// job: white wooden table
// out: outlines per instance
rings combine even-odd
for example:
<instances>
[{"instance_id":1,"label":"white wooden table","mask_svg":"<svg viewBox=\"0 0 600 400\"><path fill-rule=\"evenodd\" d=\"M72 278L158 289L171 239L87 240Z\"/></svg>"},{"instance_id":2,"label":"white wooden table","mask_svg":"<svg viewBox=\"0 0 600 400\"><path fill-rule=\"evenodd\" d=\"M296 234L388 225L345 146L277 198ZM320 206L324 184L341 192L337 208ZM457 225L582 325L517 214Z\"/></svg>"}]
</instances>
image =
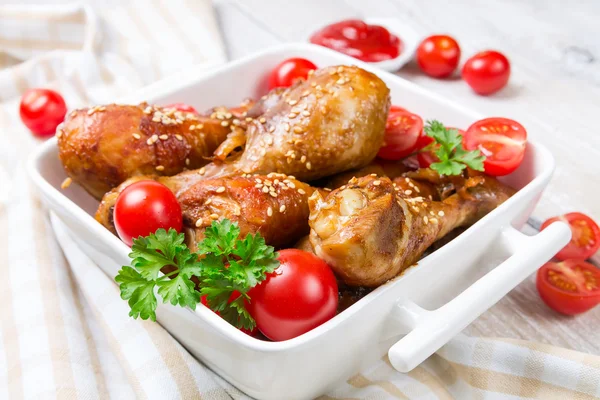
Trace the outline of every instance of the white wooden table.
<instances>
[{"instance_id":1,"label":"white wooden table","mask_svg":"<svg viewBox=\"0 0 600 400\"><path fill-rule=\"evenodd\" d=\"M538 221L568 211L583 211L600 223L600 74L600 0L583 0L566 3L541 0L460 0L451 2L438 0L216 0L217 14L231 60L282 42L301 40L311 29L336 20L353 17L395 17L424 36L435 33L449 33L460 42L464 59L477 51L496 48L506 54L512 62L512 74L509 86L495 95L487 97L476 96L461 79L440 81L423 75L413 62L397 74L489 116L504 116L518 120L527 128L531 137L545 144L555 155L557 167L553 180L535 212ZM584 315L574 318L560 316L548 309L540 300L532 276L466 329L467 334L491 337L510 337L542 342L600 355L600 307Z\"/></svg>"}]
</instances>

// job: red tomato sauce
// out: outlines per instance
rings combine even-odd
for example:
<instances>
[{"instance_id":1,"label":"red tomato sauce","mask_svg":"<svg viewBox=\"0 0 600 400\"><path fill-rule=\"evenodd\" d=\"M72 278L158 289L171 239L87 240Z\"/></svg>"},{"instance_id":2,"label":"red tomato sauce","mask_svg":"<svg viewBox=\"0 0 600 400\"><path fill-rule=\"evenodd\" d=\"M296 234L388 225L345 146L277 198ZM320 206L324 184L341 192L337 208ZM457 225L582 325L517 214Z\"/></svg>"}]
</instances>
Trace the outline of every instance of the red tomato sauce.
<instances>
[{"instance_id":1,"label":"red tomato sauce","mask_svg":"<svg viewBox=\"0 0 600 400\"><path fill-rule=\"evenodd\" d=\"M391 33L384 27L376 25L369 25L360 20L345 20L327 26L316 32L310 37L310 42L316 44L326 47L367 62L378 62L393 59L399 56L403 47L402 41L396 36Z\"/></svg>"}]
</instances>

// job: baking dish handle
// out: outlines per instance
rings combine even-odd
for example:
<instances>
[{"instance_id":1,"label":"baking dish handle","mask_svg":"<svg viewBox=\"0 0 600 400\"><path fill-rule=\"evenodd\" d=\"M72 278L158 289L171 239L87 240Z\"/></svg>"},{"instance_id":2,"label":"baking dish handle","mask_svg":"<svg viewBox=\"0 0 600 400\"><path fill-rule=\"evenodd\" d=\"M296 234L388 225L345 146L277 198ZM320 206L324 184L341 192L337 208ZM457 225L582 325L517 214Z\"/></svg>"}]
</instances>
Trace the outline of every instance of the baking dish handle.
<instances>
[{"instance_id":1,"label":"baking dish handle","mask_svg":"<svg viewBox=\"0 0 600 400\"><path fill-rule=\"evenodd\" d=\"M535 236L527 236L512 227L505 228L501 234L501 243L511 255L503 262L442 307L432 311L426 311L410 301L404 301L399 304L400 320L404 319L415 327L410 332L391 347L388 353L392 365L400 372L409 372L431 355L497 302L519 283L541 266L570 241L571 231L566 223L556 222Z\"/></svg>"}]
</instances>

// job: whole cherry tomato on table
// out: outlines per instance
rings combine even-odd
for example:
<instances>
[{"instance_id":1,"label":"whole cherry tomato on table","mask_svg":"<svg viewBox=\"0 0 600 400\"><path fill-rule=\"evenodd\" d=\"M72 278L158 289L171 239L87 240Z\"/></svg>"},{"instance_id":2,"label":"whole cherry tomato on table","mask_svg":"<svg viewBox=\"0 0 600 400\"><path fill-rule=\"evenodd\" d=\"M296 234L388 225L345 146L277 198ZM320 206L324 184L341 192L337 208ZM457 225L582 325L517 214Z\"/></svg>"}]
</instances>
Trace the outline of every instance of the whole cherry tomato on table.
<instances>
[{"instance_id":1,"label":"whole cherry tomato on table","mask_svg":"<svg viewBox=\"0 0 600 400\"><path fill-rule=\"evenodd\" d=\"M57 127L64 119L67 109L64 99L60 94L53 90L36 88L27 90L22 96L19 109L21 119L33 134L40 137L52 136L55 132Z\"/></svg>"},{"instance_id":2,"label":"whole cherry tomato on table","mask_svg":"<svg viewBox=\"0 0 600 400\"><path fill-rule=\"evenodd\" d=\"M486 158L484 162L484 169L486 174L494 176L501 176L509 174L518 168L524 157L527 140L527 133L524 127L516 121L505 118L499 118L495 117L480 120L471 125L467 130L463 137L463 144L466 150L472 150L479 149Z\"/></svg>"},{"instance_id":3,"label":"whole cherry tomato on table","mask_svg":"<svg viewBox=\"0 0 600 400\"><path fill-rule=\"evenodd\" d=\"M114 209L114 221L117 232L122 241L131 246L135 237L146 236L160 228L167 230L171 227L180 232L182 228L182 214L180 206L174 194L165 186L157 182L149 180L143 180L134 183L124 189L118 196Z\"/></svg>"},{"instance_id":4,"label":"whole cherry tomato on table","mask_svg":"<svg viewBox=\"0 0 600 400\"><path fill-rule=\"evenodd\" d=\"M398 106L394 111L393 107L388 116L384 139L384 143L377 154L380 158L388 160L398 160L408 156L416 151L419 139L423 134L423 120L417 115L405 110L400 110Z\"/></svg>"},{"instance_id":5,"label":"whole cherry tomato on table","mask_svg":"<svg viewBox=\"0 0 600 400\"><path fill-rule=\"evenodd\" d=\"M541 298L551 308L560 313L568 315L575 315L586 311L594 307L600 303L600 270L592 264L579 260L566 260L558 263L550 262L546 264L538 270L536 281L536 285Z\"/></svg>"},{"instance_id":6,"label":"whole cherry tomato on table","mask_svg":"<svg viewBox=\"0 0 600 400\"><path fill-rule=\"evenodd\" d=\"M170 108L175 109L179 111L185 112L198 113L195 108L191 106L184 103L175 103L164 106L164 108Z\"/></svg>"},{"instance_id":7,"label":"whole cherry tomato on table","mask_svg":"<svg viewBox=\"0 0 600 400\"><path fill-rule=\"evenodd\" d=\"M332 318L336 313L338 302L338 290L336 278L328 265L314 254L296 249L287 249L279 252L280 266L263 281L248 292L251 300L247 306L248 311L255 320L258 328L265 336L272 340L277 341L287 340L298 336L315 328Z\"/></svg>"},{"instance_id":8,"label":"whole cherry tomato on table","mask_svg":"<svg viewBox=\"0 0 600 400\"><path fill-rule=\"evenodd\" d=\"M272 71L269 77L269 90L279 87L288 87L293 85L296 80L301 79L306 79L308 76L310 71L316 70L317 66L309 60L301 58L290 58L277 65Z\"/></svg>"},{"instance_id":9,"label":"whole cherry tomato on table","mask_svg":"<svg viewBox=\"0 0 600 400\"><path fill-rule=\"evenodd\" d=\"M460 59L461 51L459 46L455 39L447 35L433 35L423 40L420 44L417 50L417 62L421 70L430 76L437 78L442 78L450 76L457 67Z\"/></svg>"},{"instance_id":10,"label":"whole cherry tomato on table","mask_svg":"<svg viewBox=\"0 0 600 400\"><path fill-rule=\"evenodd\" d=\"M462 69L462 77L476 93L484 95L491 94L500 90L507 84L510 76L510 65L509 61L503 54L496 51L485 51L476 54L467 60Z\"/></svg>"},{"instance_id":11,"label":"whole cherry tomato on table","mask_svg":"<svg viewBox=\"0 0 600 400\"><path fill-rule=\"evenodd\" d=\"M577 212L572 212L564 215L551 218L544 222L541 227L541 231L554 222L561 221L568 223L572 232L572 237L570 242L562 250L557 253L555 257L561 260L571 259L586 260L595 254L600 248L600 228L591 218L584 214Z\"/></svg>"}]
</instances>

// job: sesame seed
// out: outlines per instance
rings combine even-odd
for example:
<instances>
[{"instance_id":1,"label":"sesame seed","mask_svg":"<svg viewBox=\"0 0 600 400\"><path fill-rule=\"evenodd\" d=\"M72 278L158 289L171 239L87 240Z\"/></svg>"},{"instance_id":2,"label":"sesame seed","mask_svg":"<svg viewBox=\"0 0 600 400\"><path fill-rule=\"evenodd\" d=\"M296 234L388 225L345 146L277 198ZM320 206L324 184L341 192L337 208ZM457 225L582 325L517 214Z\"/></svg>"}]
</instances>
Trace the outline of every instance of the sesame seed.
<instances>
[{"instance_id":1,"label":"sesame seed","mask_svg":"<svg viewBox=\"0 0 600 400\"><path fill-rule=\"evenodd\" d=\"M427 216L423 216L423 221L425 224L429 224L428 223L429 220Z\"/></svg>"},{"instance_id":2,"label":"sesame seed","mask_svg":"<svg viewBox=\"0 0 600 400\"><path fill-rule=\"evenodd\" d=\"M438 216L443 217L445 215L444 211L439 211L438 214Z\"/></svg>"},{"instance_id":3,"label":"sesame seed","mask_svg":"<svg viewBox=\"0 0 600 400\"><path fill-rule=\"evenodd\" d=\"M300 160L302 162L300 163L305 163L306 161L306 157L307 156L303 155Z\"/></svg>"},{"instance_id":4,"label":"sesame seed","mask_svg":"<svg viewBox=\"0 0 600 400\"><path fill-rule=\"evenodd\" d=\"M420 190L417 186L413 186L413 187L417 193L420 193Z\"/></svg>"},{"instance_id":5,"label":"sesame seed","mask_svg":"<svg viewBox=\"0 0 600 400\"><path fill-rule=\"evenodd\" d=\"M215 220L219 218L218 214L214 213L210 215L210 218Z\"/></svg>"},{"instance_id":6,"label":"sesame seed","mask_svg":"<svg viewBox=\"0 0 600 400\"><path fill-rule=\"evenodd\" d=\"M287 182L287 186L290 188L294 189L295 188L295 184L294 183L290 181L291 182Z\"/></svg>"},{"instance_id":7,"label":"sesame seed","mask_svg":"<svg viewBox=\"0 0 600 400\"><path fill-rule=\"evenodd\" d=\"M235 209L233 213L235 216L239 216L241 215L241 211L239 209Z\"/></svg>"},{"instance_id":8,"label":"sesame seed","mask_svg":"<svg viewBox=\"0 0 600 400\"><path fill-rule=\"evenodd\" d=\"M290 130L290 125L287 123L285 123L284 126L284 130L287 132L291 131Z\"/></svg>"},{"instance_id":9,"label":"sesame seed","mask_svg":"<svg viewBox=\"0 0 600 400\"><path fill-rule=\"evenodd\" d=\"M381 182L380 180L375 180L374 182L373 180L373 185L378 186L382 183Z\"/></svg>"},{"instance_id":10,"label":"sesame seed","mask_svg":"<svg viewBox=\"0 0 600 400\"><path fill-rule=\"evenodd\" d=\"M267 210L267 214L270 218L271 215L272 217L273 211L272 207L269 206Z\"/></svg>"},{"instance_id":11,"label":"sesame seed","mask_svg":"<svg viewBox=\"0 0 600 400\"><path fill-rule=\"evenodd\" d=\"M310 162L306 162L306 168L309 170L311 170L312 167Z\"/></svg>"},{"instance_id":12,"label":"sesame seed","mask_svg":"<svg viewBox=\"0 0 600 400\"><path fill-rule=\"evenodd\" d=\"M200 227L202 225L203 221L201 218L197 220L196 219L195 225L196 227Z\"/></svg>"},{"instance_id":13,"label":"sesame seed","mask_svg":"<svg viewBox=\"0 0 600 400\"><path fill-rule=\"evenodd\" d=\"M295 126L294 129L293 129L295 133L302 133L303 131L302 127L298 126Z\"/></svg>"},{"instance_id":14,"label":"sesame seed","mask_svg":"<svg viewBox=\"0 0 600 400\"><path fill-rule=\"evenodd\" d=\"M275 127L274 125L270 127L268 131L271 133L275 131Z\"/></svg>"},{"instance_id":15,"label":"sesame seed","mask_svg":"<svg viewBox=\"0 0 600 400\"><path fill-rule=\"evenodd\" d=\"M233 116L233 114L229 112L228 112L226 113L225 114L225 118L231 119Z\"/></svg>"},{"instance_id":16,"label":"sesame seed","mask_svg":"<svg viewBox=\"0 0 600 400\"><path fill-rule=\"evenodd\" d=\"M302 189L298 189L298 193L302 195L306 194L306 192Z\"/></svg>"},{"instance_id":17,"label":"sesame seed","mask_svg":"<svg viewBox=\"0 0 600 400\"><path fill-rule=\"evenodd\" d=\"M245 120L246 122L250 122L254 119L250 117L246 117Z\"/></svg>"},{"instance_id":18,"label":"sesame seed","mask_svg":"<svg viewBox=\"0 0 600 400\"><path fill-rule=\"evenodd\" d=\"M151 136L151 138L153 142L153 143L157 141L158 139L158 135L155 134Z\"/></svg>"},{"instance_id":19,"label":"sesame seed","mask_svg":"<svg viewBox=\"0 0 600 400\"><path fill-rule=\"evenodd\" d=\"M291 119L296 117L297 115L298 114L292 112L288 114L288 118L289 118Z\"/></svg>"},{"instance_id":20,"label":"sesame seed","mask_svg":"<svg viewBox=\"0 0 600 400\"><path fill-rule=\"evenodd\" d=\"M430 221L433 223L438 224L438 222L437 218L430 218Z\"/></svg>"},{"instance_id":21,"label":"sesame seed","mask_svg":"<svg viewBox=\"0 0 600 400\"><path fill-rule=\"evenodd\" d=\"M222 121L221 124L221 126L225 127L229 126L229 122L227 121Z\"/></svg>"},{"instance_id":22,"label":"sesame seed","mask_svg":"<svg viewBox=\"0 0 600 400\"><path fill-rule=\"evenodd\" d=\"M165 167L161 165L159 165L154 168L158 171L164 171Z\"/></svg>"},{"instance_id":23,"label":"sesame seed","mask_svg":"<svg viewBox=\"0 0 600 400\"><path fill-rule=\"evenodd\" d=\"M208 205L212 203L212 198L210 198L206 200L204 204L204 205Z\"/></svg>"},{"instance_id":24,"label":"sesame seed","mask_svg":"<svg viewBox=\"0 0 600 400\"><path fill-rule=\"evenodd\" d=\"M162 135L161 135L158 137L162 140L166 140L168 139L168 135L164 134Z\"/></svg>"},{"instance_id":25,"label":"sesame seed","mask_svg":"<svg viewBox=\"0 0 600 400\"><path fill-rule=\"evenodd\" d=\"M285 211L286 207L285 205L281 205L279 209L279 212L282 213Z\"/></svg>"},{"instance_id":26,"label":"sesame seed","mask_svg":"<svg viewBox=\"0 0 600 400\"><path fill-rule=\"evenodd\" d=\"M133 138L135 138L137 140L141 139L141 136L139 134L135 133L132 134Z\"/></svg>"},{"instance_id":27,"label":"sesame seed","mask_svg":"<svg viewBox=\"0 0 600 400\"><path fill-rule=\"evenodd\" d=\"M182 141L183 141L183 137L179 134L176 134L175 136L177 140Z\"/></svg>"},{"instance_id":28,"label":"sesame seed","mask_svg":"<svg viewBox=\"0 0 600 400\"><path fill-rule=\"evenodd\" d=\"M147 144L148 145L152 145L154 143L150 137L149 140L148 138L146 142Z\"/></svg>"},{"instance_id":29,"label":"sesame seed","mask_svg":"<svg viewBox=\"0 0 600 400\"><path fill-rule=\"evenodd\" d=\"M268 193L269 191L269 190L268 186L264 186L262 189L263 194L264 193Z\"/></svg>"},{"instance_id":30,"label":"sesame seed","mask_svg":"<svg viewBox=\"0 0 600 400\"><path fill-rule=\"evenodd\" d=\"M225 192L226 188L224 186L220 186L220 187L216 189L217 194L218 193L222 193Z\"/></svg>"},{"instance_id":31,"label":"sesame seed","mask_svg":"<svg viewBox=\"0 0 600 400\"><path fill-rule=\"evenodd\" d=\"M201 167L203 168L200 168L198 172L200 176L201 175L204 175L206 170L205 167Z\"/></svg>"},{"instance_id":32,"label":"sesame seed","mask_svg":"<svg viewBox=\"0 0 600 400\"><path fill-rule=\"evenodd\" d=\"M377 174L376 173L372 173L371 175L370 173L370 176L375 177L377 177Z\"/></svg>"},{"instance_id":33,"label":"sesame seed","mask_svg":"<svg viewBox=\"0 0 600 400\"><path fill-rule=\"evenodd\" d=\"M266 122L266 118L263 117L259 119L259 121L261 124L265 124Z\"/></svg>"},{"instance_id":34,"label":"sesame seed","mask_svg":"<svg viewBox=\"0 0 600 400\"><path fill-rule=\"evenodd\" d=\"M189 166L190 164L190 159L188 158L186 158L185 161L186 166Z\"/></svg>"},{"instance_id":35,"label":"sesame seed","mask_svg":"<svg viewBox=\"0 0 600 400\"><path fill-rule=\"evenodd\" d=\"M412 194L412 190L405 190L404 193L406 195L410 195Z\"/></svg>"},{"instance_id":36,"label":"sesame seed","mask_svg":"<svg viewBox=\"0 0 600 400\"><path fill-rule=\"evenodd\" d=\"M289 103L288 104L292 106L293 106L299 102L296 100L291 100L287 102Z\"/></svg>"},{"instance_id":37,"label":"sesame seed","mask_svg":"<svg viewBox=\"0 0 600 400\"><path fill-rule=\"evenodd\" d=\"M268 195L270 195L275 198L277 197L277 193L273 191L272 191L268 193L270 194Z\"/></svg>"},{"instance_id":38,"label":"sesame seed","mask_svg":"<svg viewBox=\"0 0 600 400\"><path fill-rule=\"evenodd\" d=\"M308 116L307 117L311 115L310 112L305 110L305 111L302 112L303 117L304 116Z\"/></svg>"},{"instance_id":39,"label":"sesame seed","mask_svg":"<svg viewBox=\"0 0 600 400\"><path fill-rule=\"evenodd\" d=\"M69 187L70 186L72 182L72 178L68 177L61 183L61 189L65 189Z\"/></svg>"}]
</instances>

